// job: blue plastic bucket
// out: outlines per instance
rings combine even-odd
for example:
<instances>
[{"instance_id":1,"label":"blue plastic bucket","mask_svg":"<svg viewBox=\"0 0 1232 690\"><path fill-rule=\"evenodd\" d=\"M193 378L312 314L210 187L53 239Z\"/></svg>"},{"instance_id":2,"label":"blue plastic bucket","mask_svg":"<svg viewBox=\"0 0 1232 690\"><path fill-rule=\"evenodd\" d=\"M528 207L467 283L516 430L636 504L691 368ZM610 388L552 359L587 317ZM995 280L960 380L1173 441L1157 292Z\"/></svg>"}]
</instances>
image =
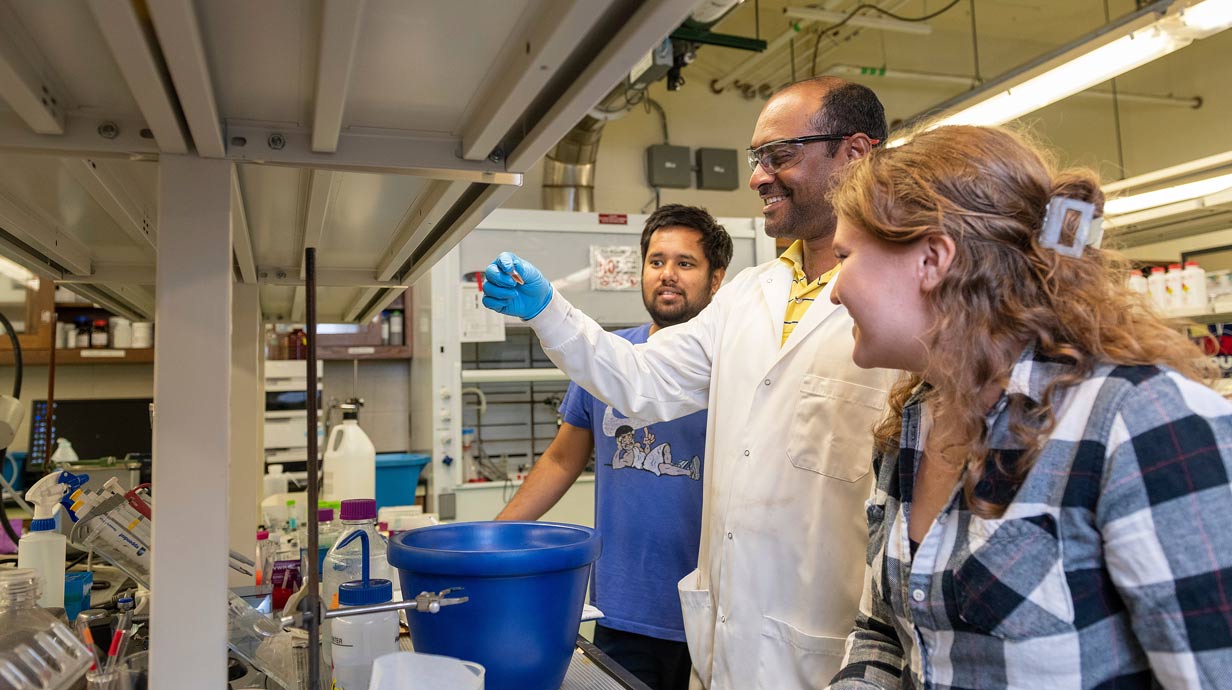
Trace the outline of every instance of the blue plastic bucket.
<instances>
[{"instance_id":1,"label":"blue plastic bucket","mask_svg":"<svg viewBox=\"0 0 1232 690\"><path fill-rule=\"evenodd\" d=\"M486 690L558 690L565 676L576 640L590 568L601 552L601 539L593 529L569 524L534 522L472 522L437 525L398 534L389 542L388 561L397 569L404 598L409 599L424 591L436 592L457 586L463 589L451 596L468 596L468 602L441 608L436 614L407 611L415 651L450 656L484 665Z\"/></svg>"}]
</instances>

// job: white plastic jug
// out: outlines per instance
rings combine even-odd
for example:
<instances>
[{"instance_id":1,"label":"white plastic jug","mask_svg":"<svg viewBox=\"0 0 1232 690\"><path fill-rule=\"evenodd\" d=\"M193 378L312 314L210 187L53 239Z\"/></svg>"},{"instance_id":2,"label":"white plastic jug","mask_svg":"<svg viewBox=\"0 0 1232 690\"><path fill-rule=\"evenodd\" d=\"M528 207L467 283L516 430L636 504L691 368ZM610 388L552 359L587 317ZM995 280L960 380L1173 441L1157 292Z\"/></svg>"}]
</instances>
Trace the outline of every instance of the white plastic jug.
<instances>
[{"instance_id":1,"label":"white plastic jug","mask_svg":"<svg viewBox=\"0 0 1232 690\"><path fill-rule=\"evenodd\" d=\"M369 690L483 690L485 669L479 664L464 661L451 657L410 652L399 652L377 658L374 663Z\"/></svg>"},{"instance_id":2,"label":"white plastic jug","mask_svg":"<svg viewBox=\"0 0 1232 690\"><path fill-rule=\"evenodd\" d=\"M374 445L360 427L352 412L347 412L343 422L331 430L324 456L324 499L337 501L362 498L375 498L375 465L376 455Z\"/></svg>"}]
</instances>

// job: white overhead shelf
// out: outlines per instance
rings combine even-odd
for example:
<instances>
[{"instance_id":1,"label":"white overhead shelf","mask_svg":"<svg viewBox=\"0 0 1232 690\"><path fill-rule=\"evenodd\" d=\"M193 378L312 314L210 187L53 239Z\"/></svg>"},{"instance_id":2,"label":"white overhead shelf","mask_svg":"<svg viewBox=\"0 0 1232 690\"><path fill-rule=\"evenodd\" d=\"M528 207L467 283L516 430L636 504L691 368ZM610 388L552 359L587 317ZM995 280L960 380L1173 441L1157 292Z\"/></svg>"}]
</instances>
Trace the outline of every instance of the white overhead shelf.
<instances>
[{"instance_id":1,"label":"white overhead shelf","mask_svg":"<svg viewBox=\"0 0 1232 690\"><path fill-rule=\"evenodd\" d=\"M158 159L180 153L236 162L232 219L237 282L259 284L262 312L267 319L303 319L302 257L305 246L318 247L319 318L322 322L369 320L520 186L523 173L615 85L641 56L679 25L696 0L501 0L404 1L400 0L249 1L245 0L88 0L79 3L0 0L0 253L134 318L152 319L158 224Z\"/></svg>"},{"instance_id":2,"label":"white overhead shelf","mask_svg":"<svg viewBox=\"0 0 1232 690\"><path fill-rule=\"evenodd\" d=\"M571 379L561 370L554 368L522 368L520 369L467 369L461 371L461 379L464 384L485 383L531 382L567 382Z\"/></svg>"}]
</instances>

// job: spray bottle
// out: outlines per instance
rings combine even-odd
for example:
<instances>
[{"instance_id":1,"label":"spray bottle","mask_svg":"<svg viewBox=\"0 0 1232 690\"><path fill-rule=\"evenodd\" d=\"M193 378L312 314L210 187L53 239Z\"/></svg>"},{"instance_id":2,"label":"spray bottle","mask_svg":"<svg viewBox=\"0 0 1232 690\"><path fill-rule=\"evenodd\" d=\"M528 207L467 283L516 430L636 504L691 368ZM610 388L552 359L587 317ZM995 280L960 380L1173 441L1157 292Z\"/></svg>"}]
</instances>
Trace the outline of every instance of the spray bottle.
<instances>
[{"instance_id":1,"label":"spray bottle","mask_svg":"<svg viewBox=\"0 0 1232 690\"><path fill-rule=\"evenodd\" d=\"M44 476L28 490L25 497L34 506L34 515L29 532L20 539L18 545L18 567L32 569L42 577L44 585L38 604L45 608L63 608L64 604L66 537L56 530L55 513L67 487L59 481L59 472Z\"/></svg>"}]
</instances>

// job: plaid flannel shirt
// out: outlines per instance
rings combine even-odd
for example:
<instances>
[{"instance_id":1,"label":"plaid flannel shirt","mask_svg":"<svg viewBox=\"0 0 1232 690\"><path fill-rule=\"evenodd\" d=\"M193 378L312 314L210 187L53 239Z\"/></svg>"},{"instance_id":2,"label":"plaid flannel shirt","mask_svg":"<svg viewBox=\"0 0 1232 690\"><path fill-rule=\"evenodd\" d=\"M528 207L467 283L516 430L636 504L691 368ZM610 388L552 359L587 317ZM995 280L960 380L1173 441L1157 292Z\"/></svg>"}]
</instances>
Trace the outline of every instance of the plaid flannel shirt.
<instances>
[{"instance_id":1,"label":"plaid flannel shirt","mask_svg":"<svg viewBox=\"0 0 1232 690\"><path fill-rule=\"evenodd\" d=\"M842 669L831 682L834 690L921 688L941 690L1195 688L1232 688L1232 404L1204 386L1162 367L1106 365L1063 394L1056 425L1022 484L1016 487L989 462L976 494L1009 504L1003 518L984 520L971 513L959 487L911 557L907 531L915 472L924 444L924 386L917 390L904 409L899 451L874 458L878 486L867 504L870 538L865 591ZM1072 365L1038 355L1030 347L1013 367L1009 387L987 417L990 447L1011 462L1020 452L1009 433L1007 406L1012 396L1027 396L1026 405L1038 404L1047 383Z\"/></svg>"}]
</instances>

